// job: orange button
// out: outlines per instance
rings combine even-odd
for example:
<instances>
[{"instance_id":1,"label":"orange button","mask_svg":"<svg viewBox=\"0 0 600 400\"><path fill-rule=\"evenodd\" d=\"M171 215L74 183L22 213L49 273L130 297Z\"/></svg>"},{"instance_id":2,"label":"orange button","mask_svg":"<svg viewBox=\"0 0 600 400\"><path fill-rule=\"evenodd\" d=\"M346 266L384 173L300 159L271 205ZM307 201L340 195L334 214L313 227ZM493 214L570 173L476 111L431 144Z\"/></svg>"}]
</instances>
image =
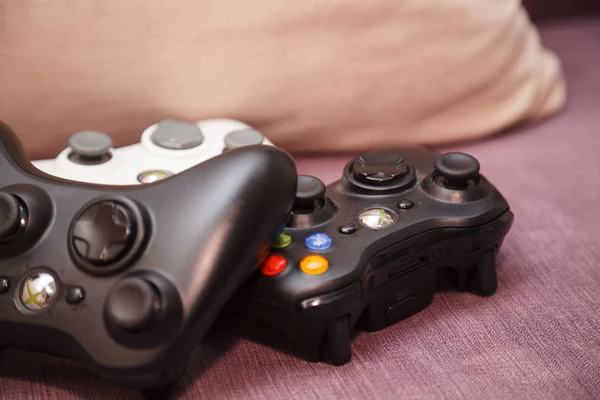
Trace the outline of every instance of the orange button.
<instances>
[{"instance_id":1,"label":"orange button","mask_svg":"<svg viewBox=\"0 0 600 400\"><path fill-rule=\"evenodd\" d=\"M261 271L264 275L271 276L277 275L285 269L287 265L287 260L282 256L278 254L270 254L263 262L261 266Z\"/></svg>"},{"instance_id":2,"label":"orange button","mask_svg":"<svg viewBox=\"0 0 600 400\"><path fill-rule=\"evenodd\" d=\"M303 258L300 262L300 267L302 271L308 274L314 275L318 275L324 273L328 268L328 260L324 257L320 255L308 255Z\"/></svg>"}]
</instances>

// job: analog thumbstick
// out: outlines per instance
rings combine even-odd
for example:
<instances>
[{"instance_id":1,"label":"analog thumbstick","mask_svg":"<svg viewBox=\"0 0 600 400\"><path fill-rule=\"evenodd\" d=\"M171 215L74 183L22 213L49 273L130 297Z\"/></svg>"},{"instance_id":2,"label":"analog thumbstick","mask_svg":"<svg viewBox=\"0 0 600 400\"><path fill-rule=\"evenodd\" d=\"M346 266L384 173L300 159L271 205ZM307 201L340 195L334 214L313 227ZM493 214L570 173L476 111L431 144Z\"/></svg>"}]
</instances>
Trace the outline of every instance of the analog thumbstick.
<instances>
[{"instance_id":1,"label":"analog thumbstick","mask_svg":"<svg viewBox=\"0 0 600 400\"><path fill-rule=\"evenodd\" d=\"M16 197L11 194L4 192L0 192L0 240L7 239L17 232L21 222L22 216L21 207Z\"/></svg>"},{"instance_id":2,"label":"analog thumbstick","mask_svg":"<svg viewBox=\"0 0 600 400\"><path fill-rule=\"evenodd\" d=\"M451 187L460 188L468 186L469 181L476 179L479 176L480 166L479 162L473 157L468 154L453 152L441 156L435 163L435 169L437 173L445 179L445 180Z\"/></svg>"},{"instance_id":3,"label":"analog thumbstick","mask_svg":"<svg viewBox=\"0 0 600 400\"><path fill-rule=\"evenodd\" d=\"M109 322L122 331L138 332L149 329L160 310L161 306L160 296L156 287L146 280L139 277L130 277L122 280L113 288L109 294L106 305L106 316Z\"/></svg>"},{"instance_id":4,"label":"analog thumbstick","mask_svg":"<svg viewBox=\"0 0 600 400\"><path fill-rule=\"evenodd\" d=\"M295 208L300 209L310 209L314 207L316 202L321 200L325 197L326 187L324 183L319 179L315 177L307 175L298 175L297 189L295 203Z\"/></svg>"},{"instance_id":5,"label":"analog thumbstick","mask_svg":"<svg viewBox=\"0 0 600 400\"><path fill-rule=\"evenodd\" d=\"M83 131L72 136L69 140L69 146L72 152L68 157L72 162L83 165L99 165L111 160L111 154L110 150L112 146L112 141L110 137L102 132L88 131Z\"/></svg>"}]
</instances>

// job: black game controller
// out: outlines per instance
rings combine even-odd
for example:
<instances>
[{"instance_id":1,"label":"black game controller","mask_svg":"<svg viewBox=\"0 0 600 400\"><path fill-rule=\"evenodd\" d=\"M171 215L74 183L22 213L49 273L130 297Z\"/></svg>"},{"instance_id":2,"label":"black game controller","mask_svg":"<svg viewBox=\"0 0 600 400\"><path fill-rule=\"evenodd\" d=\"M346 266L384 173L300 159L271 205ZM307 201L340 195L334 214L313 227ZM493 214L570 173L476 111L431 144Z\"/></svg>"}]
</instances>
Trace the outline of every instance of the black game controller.
<instances>
[{"instance_id":1,"label":"black game controller","mask_svg":"<svg viewBox=\"0 0 600 400\"><path fill-rule=\"evenodd\" d=\"M420 311L430 304L440 282L451 282L452 290L469 291L483 296L493 294L497 288L495 262L498 251L514 220L508 203L489 181L479 173L480 165L474 157L460 153L438 154L422 148L412 148L394 152L368 153L355 159L346 166L341 180L327 187L315 177L299 176L297 199L291 219L257 274L235 295L229 306L229 315L270 327L287 338L304 359L340 365L351 359L351 336L355 328L371 331L379 330Z\"/></svg>"},{"instance_id":2,"label":"black game controller","mask_svg":"<svg viewBox=\"0 0 600 400\"><path fill-rule=\"evenodd\" d=\"M131 186L103 186L67 181L41 173L27 161L18 139L7 125L0 125L0 348L19 348L75 358L97 373L120 386L133 389L165 388L183 373L191 353L231 296L256 270L286 222L294 202L297 172L292 158L277 148L259 145L233 150L172 177L152 184Z\"/></svg>"}]
</instances>

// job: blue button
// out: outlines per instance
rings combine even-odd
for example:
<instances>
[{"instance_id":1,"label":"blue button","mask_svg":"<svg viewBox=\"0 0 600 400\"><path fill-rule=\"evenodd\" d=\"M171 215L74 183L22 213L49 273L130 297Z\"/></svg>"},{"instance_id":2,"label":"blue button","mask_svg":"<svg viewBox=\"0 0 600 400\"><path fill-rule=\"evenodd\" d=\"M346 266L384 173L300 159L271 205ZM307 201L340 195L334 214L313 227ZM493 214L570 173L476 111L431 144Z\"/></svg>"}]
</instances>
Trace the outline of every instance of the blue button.
<instances>
[{"instance_id":1,"label":"blue button","mask_svg":"<svg viewBox=\"0 0 600 400\"><path fill-rule=\"evenodd\" d=\"M312 250L326 250L330 248L332 244L332 238L324 233L317 233L309 235L305 240L305 243L308 248Z\"/></svg>"}]
</instances>

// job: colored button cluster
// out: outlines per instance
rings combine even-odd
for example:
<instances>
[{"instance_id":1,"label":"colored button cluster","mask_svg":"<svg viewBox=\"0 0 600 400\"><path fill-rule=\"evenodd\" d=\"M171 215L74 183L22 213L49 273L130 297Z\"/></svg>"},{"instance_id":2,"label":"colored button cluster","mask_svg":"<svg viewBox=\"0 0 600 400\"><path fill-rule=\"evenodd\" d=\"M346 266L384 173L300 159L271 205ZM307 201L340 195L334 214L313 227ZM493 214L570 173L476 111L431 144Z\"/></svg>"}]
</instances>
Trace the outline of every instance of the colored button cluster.
<instances>
[{"instance_id":1,"label":"colored button cluster","mask_svg":"<svg viewBox=\"0 0 600 400\"><path fill-rule=\"evenodd\" d=\"M397 220L393 212L383 208L372 208L363 210L357 218L362 225L376 230L386 228L393 224ZM329 266L329 262L327 258L319 254L308 254L301 259L299 264L300 270L309 275L317 275L322 274L328 270ZM304 239L305 247L316 252L325 251L331 248L333 243L332 237L322 232L317 232L309 235ZM284 271L287 265L287 261L285 257L280 254L272 254L266 258L261 267L262 273L267 276L274 276ZM289 247L292 243L292 238L290 234L282 232L277 238L272 246L275 249L283 249ZM348 223L339 227L337 231L343 235L351 235L357 231L357 226L353 223ZM414 203L410 200L405 199L398 202L398 208L405 210L414 207Z\"/></svg>"},{"instance_id":2,"label":"colored button cluster","mask_svg":"<svg viewBox=\"0 0 600 400\"><path fill-rule=\"evenodd\" d=\"M301 259L299 264L300 270L309 275L318 275L324 273L329 267L329 261L322 255L310 254L305 256ZM283 255L276 253L272 253L264 260L260 268L262 273L267 276L273 276L277 275L285 270L288 264L287 260ZM323 251L329 249L332 245L332 239L329 235L322 233L313 233L305 238L305 247L314 251ZM282 232L276 239L272 247L275 249L284 249L292 244L292 238L288 233Z\"/></svg>"}]
</instances>

